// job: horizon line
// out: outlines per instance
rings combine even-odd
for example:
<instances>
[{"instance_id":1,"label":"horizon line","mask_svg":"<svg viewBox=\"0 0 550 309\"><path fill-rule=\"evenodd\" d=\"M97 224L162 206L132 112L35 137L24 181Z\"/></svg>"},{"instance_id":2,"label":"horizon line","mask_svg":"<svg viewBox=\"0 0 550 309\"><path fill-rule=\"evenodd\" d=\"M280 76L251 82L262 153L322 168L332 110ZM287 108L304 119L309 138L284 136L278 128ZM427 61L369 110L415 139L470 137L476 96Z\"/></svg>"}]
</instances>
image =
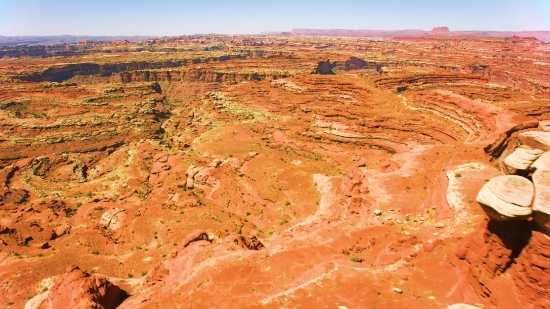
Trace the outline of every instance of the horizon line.
<instances>
[{"instance_id":1,"label":"horizon line","mask_svg":"<svg viewBox=\"0 0 550 309\"><path fill-rule=\"evenodd\" d=\"M264 35L288 33L297 30L306 30L329 31L341 30L348 31L383 31L387 32L410 31L418 31L429 32L434 29L443 27L435 27L430 30L416 29L412 28L408 29L399 29L395 30L381 29L358 29L336 28L293 28L292 30L280 31L263 31L259 33L215 33L217 32L205 33L182 34L176 35L147 35L125 34L111 34L107 35L103 34L98 35L92 34L42 34L38 35L32 34L26 34L6 35L0 34L0 37L47 37L52 36L59 37L63 36L95 37L148 37L152 38L161 37L176 37L181 36L204 35ZM550 29L546 30L449 30L449 32L523 32L550 32Z\"/></svg>"}]
</instances>

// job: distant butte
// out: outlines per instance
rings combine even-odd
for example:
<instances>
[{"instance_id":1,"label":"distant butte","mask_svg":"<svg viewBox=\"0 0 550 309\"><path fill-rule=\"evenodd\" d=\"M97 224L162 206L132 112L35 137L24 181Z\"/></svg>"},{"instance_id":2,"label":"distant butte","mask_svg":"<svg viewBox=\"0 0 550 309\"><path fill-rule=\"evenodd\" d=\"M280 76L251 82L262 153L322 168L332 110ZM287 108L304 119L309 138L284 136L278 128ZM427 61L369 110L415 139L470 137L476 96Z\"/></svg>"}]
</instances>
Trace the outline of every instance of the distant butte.
<instances>
[{"instance_id":1,"label":"distant butte","mask_svg":"<svg viewBox=\"0 0 550 309\"><path fill-rule=\"evenodd\" d=\"M448 27L436 27L431 30L430 34L449 34L450 32Z\"/></svg>"}]
</instances>

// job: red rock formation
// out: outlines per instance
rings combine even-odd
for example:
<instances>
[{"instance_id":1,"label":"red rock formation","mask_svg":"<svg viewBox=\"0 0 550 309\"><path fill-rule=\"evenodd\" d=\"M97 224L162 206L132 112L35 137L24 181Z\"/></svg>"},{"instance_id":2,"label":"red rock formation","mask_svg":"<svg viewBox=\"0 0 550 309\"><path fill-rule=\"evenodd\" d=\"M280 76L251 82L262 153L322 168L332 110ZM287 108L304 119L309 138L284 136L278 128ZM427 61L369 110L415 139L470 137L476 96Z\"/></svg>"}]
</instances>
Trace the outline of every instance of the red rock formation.
<instances>
[{"instance_id":1,"label":"red rock formation","mask_svg":"<svg viewBox=\"0 0 550 309\"><path fill-rule=\"evenodd\" d=\"M519 256L516 261L514 280L518 293L518 297L524 308L532 307L535 308L550 308L550 238L546 235L533 229L531 237Z\"/></svg>"},{"instance_id":2,"label":"red rock formation","mask_svg":"<svg viewBox=\"0 0 550 309\"><path fill-rule=\"evenodd\" d=\"M367 62L363 60L355 57L353 57L345 61L345 70L354 70L361 69L366 66Z\"/></svg>"},{"instance_id":3,"label":"red rock formation","mask_svg":"<svg viewBox=\"0 0 550 309\"><path fill-rule=\"evenodd\" d=\"M233 243L238 246L244 249L253 250L259 250L265 247L257 238L256 236L251 236L247 237L240 235L236 235L233 239Z\"/></svg>"},{"instance_id":4,"label":"red rock formation","mask_svg":"<svg viewBox=\"0 0 550 309\"><path fill-rule=\"evenodd\" d=\"M374 200L368 195L369 191L369 184L368 179L365 174L366 170L365 164L367 160L363 159L347 174L347 176L342 180L341 189L345 197L341 201L342 204L347 206L348 211L352 214L365 214L371 207L374 203Z\"/></svg>"},{"instance_id":5,"label":"red rock formation","mask_svg":"<svg viewBox=\"0 0 550 309\"><path fill-rule=\"evenodd\" d=\"M456 256L467 263L466 277L468 282L474 289L481 301L494 304L500 308L520 308L519 302L513 294L507 294L513 284L503 275L516 272L512 267L516 258L521 254L523 249L529 241L533 224L524 220L512 221L496 221L486 219L476 231L462 240L455 249Z\"/></svg>"},{"instance_id":6,"label":"red rock formation","mask_svg":"<svg viewBox=\"0 0 550 309\"><path fill-rule=\"evenodd\" d=\"M315 68L314 73L321 74L335 74L333 70L334 66L334 64L329 61L331 60L327 60L325 61L320 61L317 65L316 70Z\"/></svg>"},{"instance_id":7,"label":"red rock formation","mask_svg":"<svg viewBox=\"0 0 550 309\"><path fill-rule=\"evenodd\" d=\"M534 308L541 309L550 307L550 296L549 292L550 284L550 238L539 231L536 223L523 220L509 221L505 222L490 220L485 220L478 230L461 241L455 250L456 256L467 263L467 269L465 274L468 283L472 286L480 301L494 304L499 308ZM465 267L459 262L455 262L458 267Z\"/></svg>"},{"instance_id":8,"label":"red rock formation","mask_svg":"<svg viewBox=\"0 0 550 309\"><path fill-rule=\"evenodd\" d=\"M66 268L66 272L57 279L48 296L38 307L38 309L49 309L64 308L87 309L91 308L96 309L114 309L123 301L126 294L117 286L113 284L104 277L96 275L92 275L79 269L77 266L72 265Z\"/></svg>"}]
</instances>

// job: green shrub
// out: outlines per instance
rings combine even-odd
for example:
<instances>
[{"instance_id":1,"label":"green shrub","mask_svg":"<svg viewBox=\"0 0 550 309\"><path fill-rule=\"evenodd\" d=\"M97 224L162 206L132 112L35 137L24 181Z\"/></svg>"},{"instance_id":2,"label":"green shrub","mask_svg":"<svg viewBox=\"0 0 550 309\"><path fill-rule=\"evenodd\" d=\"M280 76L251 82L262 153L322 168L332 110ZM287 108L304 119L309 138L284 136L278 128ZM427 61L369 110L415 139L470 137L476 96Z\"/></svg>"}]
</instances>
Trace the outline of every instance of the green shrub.
<instances>
[{"instance_id":1,"label":"green shrub","mask_svg":"<svg viewBox=\"0 0 550 309\"><path fill-rule=\"evenodd\" d=\"M359 263L363 261L354 255L353 254L350 258L351 261L354 262Z\"/></svg>"}]
</instances>

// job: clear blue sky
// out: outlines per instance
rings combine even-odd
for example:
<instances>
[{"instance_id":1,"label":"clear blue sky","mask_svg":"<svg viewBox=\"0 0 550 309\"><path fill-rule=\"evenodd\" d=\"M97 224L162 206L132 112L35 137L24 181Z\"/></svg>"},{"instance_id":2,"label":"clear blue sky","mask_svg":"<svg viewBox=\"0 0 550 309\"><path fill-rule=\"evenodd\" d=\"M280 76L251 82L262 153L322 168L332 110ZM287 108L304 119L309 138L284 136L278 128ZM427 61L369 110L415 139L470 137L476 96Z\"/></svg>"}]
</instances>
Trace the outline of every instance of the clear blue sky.
<instances>
[{"instance_id":1,"label":"clear blue sky","mask_svg":"<svg viewBox=\"0 0 550 309\"><path fill-rule=\"evenodd\" d=\"M167 36L202 33L253 34L265 31L284 31L296 28L396 30L403 29L419 29L428 30L437 26L447 26L452 30L550 30L550 0L380 0L376 1L362 0L191 0L0 0L0 35L142 35Z\"/></svg>"}]
</instances>

